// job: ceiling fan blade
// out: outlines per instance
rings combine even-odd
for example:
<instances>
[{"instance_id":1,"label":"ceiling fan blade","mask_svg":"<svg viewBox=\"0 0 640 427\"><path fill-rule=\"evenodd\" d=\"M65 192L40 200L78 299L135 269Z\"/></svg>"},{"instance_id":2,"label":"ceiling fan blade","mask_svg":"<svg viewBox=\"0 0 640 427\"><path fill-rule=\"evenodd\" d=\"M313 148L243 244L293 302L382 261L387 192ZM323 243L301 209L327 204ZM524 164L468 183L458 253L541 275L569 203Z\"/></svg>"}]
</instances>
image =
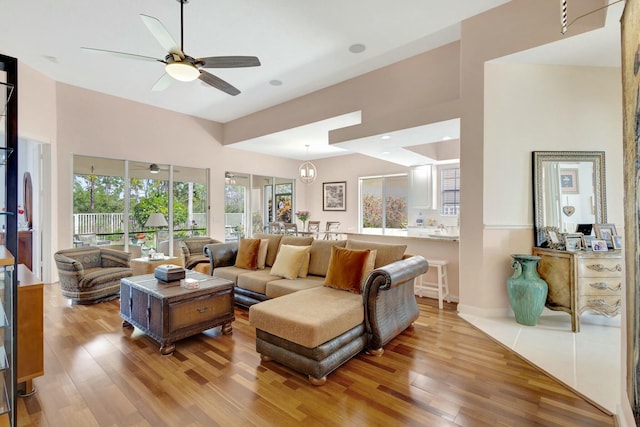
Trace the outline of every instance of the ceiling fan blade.
<instances>
[{"instance_id":1,"label":"ceiling fan blade","mask_svg":"<svg viewBox=\"0 0 640 427\"><path fill-rule=\"evenodd\" d=\"M168 88L174 80L169 74L165 73L157 80L157 81L152 88L152 91L162 91Z\"/></svg>"},{"instance_id":2,"label":"ceiling fan blade","mask_svg":"<svg viewBox=\"0 0 640 427\"><path fill-rule=\"evenodd\" d=\"M235 96L239 94L241 90L239 90L230 84L216 76L212 74L202 70L200 70L200 74L199 79L212 86L230 95Z\"/></svg>"},{"instance_id":3,"label":"ceiling fan blade","mask_svg":"<svg viewBox=\"0 0 640 427\"><path fill-rule=\"evenodd\" d=\"M146 61L159 62L165 63L164 60L142 55L133 54L122 52L100 49L84 47L80 48L84 50L92 53L103 54L107 54L113 56L117 56L122 58L142 60Z\"/></svg>"},{"instance_id":4,"label":"ceiling fan blade","mask_svg":"<svg viewBox=\"0 0 640 427\"><path fill-rule=\"evenodd\" d=\"M220 56L214 57L198 58L198 61L204 62L203 68L232 68L249 67L260 66L261 64L258 58L254 56Z\"/></svg>"},{"instance_id":5,"label":"ceiling fan blade","mask_svg":"<svg viewBox=\"0 0 640 427\"><path fill-rule=\"evenodd\" d=\"M143 22L149 30L166 52L179 54L182 59L184 55L176 42L161 22L157 18L141 14L140 16Z\"/></svg>"}]
</instances>

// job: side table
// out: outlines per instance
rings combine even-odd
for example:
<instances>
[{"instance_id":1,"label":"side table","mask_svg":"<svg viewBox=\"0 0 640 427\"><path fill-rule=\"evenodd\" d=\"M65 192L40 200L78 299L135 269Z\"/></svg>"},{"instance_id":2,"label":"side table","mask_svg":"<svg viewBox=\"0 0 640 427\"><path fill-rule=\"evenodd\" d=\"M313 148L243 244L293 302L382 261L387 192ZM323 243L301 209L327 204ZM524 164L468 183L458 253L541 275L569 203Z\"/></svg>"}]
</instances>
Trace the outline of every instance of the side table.
<instances>
[{"instance_id":1,"label":"side table","mask_svg":"<svg viewBox=\"0 0 640 427\"><path fill-rule=\"evenodd\" d=\"M135 276L147 274L152 274L157 266L165 264L169 264L182 265L182 259L178 257L171 257L165 256L165 257L156 259L142 258L136 258L131 260L131 267L133 271L133 275Z\"/></svg>"}]
</instances>

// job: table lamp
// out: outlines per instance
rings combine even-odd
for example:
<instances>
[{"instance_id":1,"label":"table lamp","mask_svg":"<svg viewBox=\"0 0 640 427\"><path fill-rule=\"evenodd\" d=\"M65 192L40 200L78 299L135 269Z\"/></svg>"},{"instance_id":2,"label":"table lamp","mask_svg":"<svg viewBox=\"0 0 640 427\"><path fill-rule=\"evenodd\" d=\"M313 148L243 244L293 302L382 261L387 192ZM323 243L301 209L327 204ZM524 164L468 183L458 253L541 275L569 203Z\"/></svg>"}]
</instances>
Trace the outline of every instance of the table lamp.
<instances>
[{"instance_id":1,"label":"table lamp","mask_svg":"<svg viewBox=\"0 0 640 427\"><path fill-rule=\"evenodd\" d=\"M158 228L160 227L169 226L163 214L159 213L151 213L145 223L145 227L156 227L155 234L155 247L157 251L158 245Z\"/></svg>"}]
</instances>

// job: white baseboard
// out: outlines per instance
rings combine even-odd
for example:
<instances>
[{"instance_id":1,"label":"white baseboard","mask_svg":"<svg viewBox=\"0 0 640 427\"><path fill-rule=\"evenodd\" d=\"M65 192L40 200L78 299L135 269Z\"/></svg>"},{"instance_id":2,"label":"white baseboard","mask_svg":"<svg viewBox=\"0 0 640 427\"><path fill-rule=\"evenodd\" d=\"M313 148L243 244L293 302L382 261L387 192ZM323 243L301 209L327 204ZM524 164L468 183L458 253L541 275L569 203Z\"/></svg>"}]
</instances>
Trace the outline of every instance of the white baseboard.
<instances>
[{"instance_id":1,"label":"white baseboard","mask_svg":"<svg viewBox=\"0 0 640 427\"><path fill-rule=\"evenodd\" d=\"M437 300L438 299L438 295L437 291L429 290L425 289L423 290L422 291L422 297L435 299ZM455 303L459 302L459 300L458 296L452 295L451 294L448 298L450 302L455 302ZM419 292L420 294L419 290L416 289L415 294L418 297L420 297ZM443 300L447 301L447 297Z\"/></svg>"},{"instance_id":2,"label":"white baseboard","mask_svg":"<svg viewBox=\"0 0 640 427\"><path fill-rule=\"evenodd\" d=\"M507 317L511 315L511 311L510 308L499 308L489 309L472 306L465 304L458 304L458 313L471 315L479 317Z\"/></svg>"}]
</instances>

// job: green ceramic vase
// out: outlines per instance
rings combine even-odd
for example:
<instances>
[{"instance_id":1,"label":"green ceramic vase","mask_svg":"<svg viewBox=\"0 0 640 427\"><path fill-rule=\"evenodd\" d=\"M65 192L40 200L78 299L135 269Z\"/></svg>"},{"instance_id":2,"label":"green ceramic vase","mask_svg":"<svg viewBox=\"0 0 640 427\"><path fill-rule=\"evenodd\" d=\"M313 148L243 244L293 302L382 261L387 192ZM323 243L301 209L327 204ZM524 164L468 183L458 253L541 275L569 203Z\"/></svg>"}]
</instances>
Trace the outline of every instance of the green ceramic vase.
<instances>
[{"instance_id":1,"label":"green ceramic vase","mask_svg":"<svg viewBox=\"0 0 640 427\"><path fill-rule=\"evenodd\" d=\"M537 272L537 267L540 257L536 256L516 254L511 256L513 257L512 266L514 270L513 275L507 279L507 287L510 303L515 315L517 323L530 326L535 326L544 307L547 298L548 286L546 282L540 278Z\"/></svg>"}]
</instances>

